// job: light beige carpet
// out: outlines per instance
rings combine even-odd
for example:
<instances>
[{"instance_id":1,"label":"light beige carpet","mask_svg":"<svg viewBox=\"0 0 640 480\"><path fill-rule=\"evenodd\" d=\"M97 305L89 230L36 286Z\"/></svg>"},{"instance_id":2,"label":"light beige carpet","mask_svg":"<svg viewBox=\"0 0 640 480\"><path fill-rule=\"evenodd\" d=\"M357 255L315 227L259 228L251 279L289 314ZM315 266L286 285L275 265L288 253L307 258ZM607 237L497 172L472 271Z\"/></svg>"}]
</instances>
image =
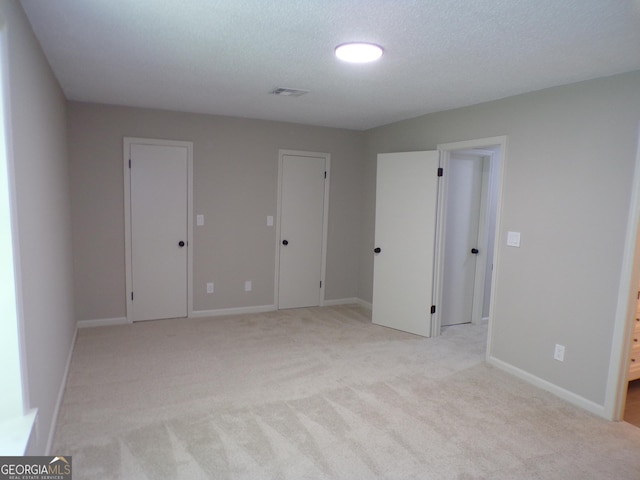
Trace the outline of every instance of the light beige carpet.
<instances>
[{"instance_id":1,"label":"light beige carpet","mask_svg":"<svg viewBox=\"0 0 640 480\"><path fill-rule=\"evenodd\" d=\"M467 325L446 328L441 338L426 339L370 324L370 311L357 306L340 306L202 319L157 321L124 326L81 329L78 335L52 453L73 456L74 479L486 479L625 479L640 480L640 430L626 423L607 422L483 363L487 327Z\"/></svg>"}]
</instances>

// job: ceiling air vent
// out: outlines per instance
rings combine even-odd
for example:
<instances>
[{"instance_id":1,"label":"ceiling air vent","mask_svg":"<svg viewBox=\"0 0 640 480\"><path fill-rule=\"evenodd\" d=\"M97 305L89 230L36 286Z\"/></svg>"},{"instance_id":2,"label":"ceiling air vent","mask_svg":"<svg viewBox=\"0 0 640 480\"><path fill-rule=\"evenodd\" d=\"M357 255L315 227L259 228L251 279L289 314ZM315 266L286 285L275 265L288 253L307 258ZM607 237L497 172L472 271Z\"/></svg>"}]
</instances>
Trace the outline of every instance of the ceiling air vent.
<instances>
[{"instance_id":1,"label":"ceiling air vent","mask_svg":"<svg viewBox=\"0 0 640 480\"><path fill-rule=\"evenodd\" d=\"M270 93L274 95L283 96L298 97L303 95L309 93L308 91L304 90L288 88L277 88L270 92Z\"/></svg>"}]
</instances>

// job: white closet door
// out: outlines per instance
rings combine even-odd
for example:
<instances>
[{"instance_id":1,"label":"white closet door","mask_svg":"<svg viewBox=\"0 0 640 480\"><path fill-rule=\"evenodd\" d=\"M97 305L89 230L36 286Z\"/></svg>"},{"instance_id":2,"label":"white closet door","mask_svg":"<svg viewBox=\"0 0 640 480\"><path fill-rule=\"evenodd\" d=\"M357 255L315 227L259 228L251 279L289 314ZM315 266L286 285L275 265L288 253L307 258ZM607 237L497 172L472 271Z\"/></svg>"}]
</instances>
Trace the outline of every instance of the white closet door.
<instances>
[{"instance_id":1,"label":"white closet door","mask_svg":"<svg viewBox=\"0 0 640 480\"><path fill-rule=\"evenodd\" d=\"M437 151L383 154L378 155L376 201L375 247L379 252L374 254L373 323L424 336L431 336L431 311L433 291L433 279L439 156Z\"/></svg>"},{"instance_id":2,"label":"white closet door","mask_svg":"<svg viewBox=\"0 0 640 480\"><path fill-rule=\"evenodd\" d=\"M186 147L142 144L132 144L130 148L131 168L131 264L133 321L183 317L187 317L188 249L187 241L188 191L188 153Z\"/></svg>"},{"instance_id":3,"label":"white closet door","mask_svg":"<svg viewBox=\"0 0 640 480\"><path fill-rule=\"evenodd\" d=\"M281 208L278 307L282 309L315 306L320 304L322 269L322 253L324 229L324 221L326 157L291 155L283 155L281 166Z\"/></svg>"}]
</instances>

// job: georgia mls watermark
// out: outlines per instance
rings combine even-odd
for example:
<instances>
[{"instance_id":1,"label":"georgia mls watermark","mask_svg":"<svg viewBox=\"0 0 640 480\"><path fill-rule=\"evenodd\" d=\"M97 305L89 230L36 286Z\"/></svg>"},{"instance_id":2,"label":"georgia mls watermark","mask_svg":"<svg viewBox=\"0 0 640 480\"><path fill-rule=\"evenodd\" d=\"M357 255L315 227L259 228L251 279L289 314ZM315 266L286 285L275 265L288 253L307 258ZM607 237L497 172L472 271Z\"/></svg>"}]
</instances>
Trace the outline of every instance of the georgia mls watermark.
<instances>
[{"instance_id":1,"label":"georgia mls watermark","mask_svg":"<svg viewBox=\"0 0 640 480\"><path fill-rule=\"evenodd\" d=\"M72 480L72 456L26 456L24 457L0 457L0 480Z\"/></svg>"}]
</instances>

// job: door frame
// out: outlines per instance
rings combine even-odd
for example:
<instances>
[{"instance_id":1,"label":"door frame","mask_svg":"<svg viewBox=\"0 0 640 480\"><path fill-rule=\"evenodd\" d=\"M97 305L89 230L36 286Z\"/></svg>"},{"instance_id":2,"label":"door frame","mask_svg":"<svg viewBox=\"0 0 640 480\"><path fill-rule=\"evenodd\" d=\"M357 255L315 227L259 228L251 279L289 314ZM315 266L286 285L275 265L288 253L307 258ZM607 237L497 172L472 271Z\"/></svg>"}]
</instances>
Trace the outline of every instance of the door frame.
<instances>
[{"instance_id":1,"label":"door frame","mask_svg":"<svg viewBox=\"0 0 640 480\"><path fill-rule=\"evenodd\" d=\"M124 197L125 266L125 281L126 317L128 323L133 323L133 303L129 292L133 290L132 267L132 243L131 220L131 169L129 168L130 148L132 144L183 147L187 149L187 279L187 317L191 317L193 312L193 284L192 280L193 260L193 142L133 137L123 137Z\"/></svg>"},{"instance_id":2,"label":"door frame","mask_svg":"<svg viewBox=\"0 0 640 480\"><path fill-rule=\"evenodd\" d=\"M276 230L275 249L275 269L274 292L274 304L279 310L279 286L280 264L281 219L282 204L283 172L283 166L284 156L320 157L325 159L325 164L326 178L324 186L323 224L320 279L321 283L319 302L319 306L324 306L325 302L325 287L327 242L328 224L330 183L330 168L331 154L322 152L316 152L293 150L280 149L278 153L278 173L277 196Z\"/></svg>"},{"instance_id":3,"label":"door frame","mask_svg":"<svg viewBox=\"0 0 640 480\"><path fill-rule=\"evenodd\" d=\"M638 285L640 281L640 126L639 124L636 151L636 155L626 234L623 253L618 297L614 322L612 343L605 395L603 416L609 420L618 421L623 419L628 386L628 365L631 348L630 342L633 334L637 297Z\"/></svg>"},{"instance_id":4,"label":"door frame","mask_svg":"<svg viewBox=\"0 0 640 480\"><path fill-rule=\"evenodd\" d=\"M486 261L489 242L489 225L490 213L489 209L490 193L495 186L492 182L493 178L491 168L495 161L494 156L496 152L492 150L472 149L454 149L441 152L441 164L445 173L443 179L442 189L446 191L443 194L444 198L438 200L442 206L443 222L443 234L446 240L447 232L447 216L449 198L450 178L446 172L450 172L450 166L454 156L458 154L474 157L473 161L480 163L481 175L481 182L478 221L478 227L475 233L475 246L479 251L474 270L471 323L476 324L481 322L483 309L485 282L487 267ZM444 254L444 241L439 244L443 246L442 256L438 258L442 263L443 276L446 265ZM487 162L489 167L489 173L485 174L485 166ZM438 305L444 304L440 298Z\"/></svg>"},{"instance_id":5,"label":"door frame","mask_svg":"<svg viewBox=\"0 0 640 480\"><path fill-rule=\"evenodd\" d=\"M440 165L446 174L452 152L464 150L480 152L485 156L489 157L490 167L489 183L486 190L483 179L482 201L484 206L480 217L479 234L483 236L483 248L487 250L487 241L489 236L488 225L489 216L486 202L488 193L494 188L497 196L496 217L493 251L493 268L491 276L491 288L487 348L490 352L491 332L492 324L491 320L494 306L496 278L498 270L499 254L499 238L503 191L504 167L506 159L507 141L507 136L498 136L472 140L438 144L437 148L440 152ZM442 305L443 292L444 258L444 248L446 233L445 224L446 214L447 182L441 182L438 194L438 206L436 230L436 259L434 267L434 291L433 296L435 305ZM486 263L485 261L480 273L476 267L474 298L484 293ZM437 308L432 320L432 336L440 335L442 326L441 309ZM478 320L477 311L482 304L474 299L474 309L473 318ZM500 147L500 156L485 149Z\"/></svg>"}]
</instances>

